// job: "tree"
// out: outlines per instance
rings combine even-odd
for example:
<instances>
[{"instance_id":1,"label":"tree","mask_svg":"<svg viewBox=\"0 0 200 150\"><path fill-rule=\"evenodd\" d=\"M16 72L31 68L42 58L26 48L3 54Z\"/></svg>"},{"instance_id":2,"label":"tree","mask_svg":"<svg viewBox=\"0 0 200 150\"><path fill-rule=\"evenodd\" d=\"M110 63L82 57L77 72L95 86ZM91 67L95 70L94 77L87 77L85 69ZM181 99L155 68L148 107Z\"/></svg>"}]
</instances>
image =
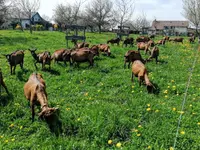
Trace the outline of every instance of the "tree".
<instances>
[{"instance_id":1,"label":"tree","mask_svg":"<svg viewBox=\"0 0 200 150\"><path fill-rule=\"evenodd\" d=\"M189 20L196 29L196 34L199 35L198 30L198 28L200 24L200 0L183 0L183 14L185 18Z\"/></svg>"},{"instance_id":2,"label":"tree","mask_svg":"<svg viewBox=\"0 0 200 150\"><path fill-rule=\"evenodd\" d=\"M59 24L69 24L69 25L73 24L77 24L78 19L79 21L80 15L80 9L82 5L85 1L81 0L78 0L73 3L75 4L71 4L67 3L66 5L62 4L58 4L55 9L54 11L54 15L53 16L55 17L53 17L56 23L57 22Z\"/></svg>"},{"instance_id":3,"label":"tree","mask_svg":"<svg viewBox=\"0 0 200 150\"><path fill-rule=\"evenodd\" d=\"M7 4L5 3L9 1L5 0L0 0L0 26L4 23L8 14L8 10L9 4Z\"/></svg>"},{"instance_id":4,"label":"tree","mask_svg":"<svg viewBox=\"0 0 200 150\"><path fill-rule=\"evenodd\" d=\"M134 0L116 0L115 3L116 6L115 7L116 9L114 10L115 18L116 22L121 26L122 26L130 20L133 14L134 8Z\"/></svg>"},{"instance_id":5,"label":"tree","mask_svg":"<svg viewBox=\"0 0 200 150\"><path fill-rule=\"evenodd\" d=\"M40 0L15 0L14 5L15 9L19 11L19 14L24 16L28 18L30 22L30 32L32 35L32 14L38 11L40 4Z\"/></svg>"},{"instance_id":6,"label":"tree","mask_svg":"<svg viewBox=\"0 0 200 150\"><path fill-rule=\"evenodd\" d=\"M99 33L101 33L102 27L108 25L109 23L109 21L112 17L112 2L109 0L93 0L86 8L86 15L89 20L88 19L88 23L93 24L97 26L99 30Z\"/></svg>"}]
</instances>

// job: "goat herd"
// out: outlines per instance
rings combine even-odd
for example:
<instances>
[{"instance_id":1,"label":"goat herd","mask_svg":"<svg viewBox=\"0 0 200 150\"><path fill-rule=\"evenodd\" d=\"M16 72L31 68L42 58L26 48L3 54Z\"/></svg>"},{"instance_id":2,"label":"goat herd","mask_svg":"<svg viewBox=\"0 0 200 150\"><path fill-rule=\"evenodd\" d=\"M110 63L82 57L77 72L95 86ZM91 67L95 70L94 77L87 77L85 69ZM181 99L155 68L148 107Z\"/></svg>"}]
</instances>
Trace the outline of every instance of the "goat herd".
<instances>
[{"instance_id":1,"label":"goat herd","mask_svg":"<svg viewBox=\"0 0 200 150\"><path fill-rule=\"evenodd\" d=\"M66 66L66 62L69 62L70 66L76 63L79 67L79 63L84 62L89 62L90 66L93 66L94 60L94 56L99 56L99 51L109 56L111 55L109 43L119 45L121 39L117 38L113 39L107 41L107 44L102 44L94 45L89 48L89 44L84 42L80 43L77 43L73 49L60 49L55 51L52 55L47 51L40 53L36 54L36 49L28 49L31 53L31 54L35 61L34 64L37 70L37 63L42 63L42 70L45 69L45 64L49 65L49 69L51 69L50 66L52 60L57 61L63 61ZM167 41L179 42L183 43L183 38L176 38L172 39L167 36L157 42L152 41L153 36L150 38L145 36L141 36L136 39L137 47L137 51L133 50L127 51L124 56L125 57L124 68L126 68L126 63L128 63L129 69L132 62L132 83L134 76L138 77L140 87L143 82L146 86L149 93L152 92L155 87L150 81L148 77L147 70L144 64L153 58L158 62L159 48L155 45L165 45L166 40ZM46 90L46 85L44 80L41 74L37 73L32 73L24 86L24 94L26 99L30 101L31 110L32 114L32 121L34 121L34 116L35 114L34 109L34 105L39 102L41 106L41 111L38 116L42 118L47 118L53 114L58 108L52 108L48 107L47 95ZM16 65L20 65L21 69L23 69L24 57L24 50L18 50L6 55L5 56L10 65L10 69L11 75L16 73L15 72ZM134 38L126 38L123 42L123 46L127 47L128 43L133 48L134 42ZM2 72L0 69L0 86L4 87L8 95L9 94L8 90L3 80ZM147 53L150 55L148 59L144 60L140 54L140 50L144 50L146 55ZM190 43L195 41L195 36L188 39Z\"/></svg>"}]
</instances>

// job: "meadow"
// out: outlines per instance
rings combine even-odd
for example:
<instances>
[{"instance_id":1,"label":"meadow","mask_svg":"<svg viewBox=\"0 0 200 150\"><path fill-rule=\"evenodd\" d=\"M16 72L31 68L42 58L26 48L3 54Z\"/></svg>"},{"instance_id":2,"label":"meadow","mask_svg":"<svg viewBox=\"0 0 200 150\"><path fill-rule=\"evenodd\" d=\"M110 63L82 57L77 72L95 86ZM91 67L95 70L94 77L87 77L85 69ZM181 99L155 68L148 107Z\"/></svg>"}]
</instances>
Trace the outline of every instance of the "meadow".
<instances>
[{"instance_id":1,"label":"meadow","mask_svg":"<svg viewBox=\"0 0 200 150\"><path fill-rule=\"evenodd\" d=\"M2 69L5 82L11 95L7 96L5 90L2 90L0 105L0 149L14 149L18 150L23 149L61 150L70 149L82 150L113 149L141 150L145 149L160 150L173 150L174 142L177 149L200 149L200 101L199 103L200 95L200 62L197 42L191 45L185 36L184 44L167 42L165 46L159 46L160 51L159 62L157 65L154 60L146 64L150 79L157 88L156 94L148 94L145 86L139 86L137 78L134 78L134 83L131 82L131 69L124 69L124 55L126 51L131 49L136 50L136 45L132 48L119 46L115 45L111 47L111 57L101 55L94 60L94 67L88 67L88 63L80 64L80 67L70 67L68 63L66 68L63 63L51 63L52 71L41 71L41 64L38 64L38 72L42 74L46 82L47 88L48 100L50 107L59 107L58 120L54 130L51 130L46 122L41 120L36 116L34 122L31 121L31 112L28 102L24 96L23 87L32 72L36 72L31 54L27 49L32 47L36 47L38 53L48 49L52 53L57 49L66 47L65 33L59 32L38 31L31 34L27 31L0 30L0 68ZM6 59L2 54L10 53L18 49L25 49L24 72L17 66L15 75L10 75L10 68ZM86 33L87 41L91 44L105 43L108 39L116 37L114 33ZM186 96L186 87L191 71L193 72L188 91ZM36 107L36 115L39 111L41 107ZM142 57L147 58L143 51L141 51ZM163 37L155 37L155 42ZM197 58L195 66L193 68L193 62ZM139 35L129 35L135 38ZM178 129L178 123L180 117L180 126ZM185 103L183 103L185 95Z\"/></svg>"}]
</instances>

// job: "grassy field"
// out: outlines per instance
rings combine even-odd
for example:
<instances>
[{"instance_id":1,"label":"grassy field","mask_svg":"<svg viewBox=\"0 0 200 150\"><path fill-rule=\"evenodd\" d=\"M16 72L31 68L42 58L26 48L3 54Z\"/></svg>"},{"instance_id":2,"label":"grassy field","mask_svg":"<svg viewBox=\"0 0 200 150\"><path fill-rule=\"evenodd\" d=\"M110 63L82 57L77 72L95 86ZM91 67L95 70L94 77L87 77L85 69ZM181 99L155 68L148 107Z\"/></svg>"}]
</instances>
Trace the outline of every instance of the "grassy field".
<instances>
[{"instance_id":1,"label":"grassy field","mask_svg":"<svg viewBox=\"0 0 200 150\"><path fill-rule=\"evenodd\" d=\"M35 116L35 122L31 122L31 115L30 108L27 101L24 96L23 87L31 73L36 71L33 63L33 59L29 51L25 51L25 61L24 65L25 71L22 71L18 65L16 69L16 75L10 75L10 68L4 56L0 55L0 66L3 72L4 80L12 96L8 96L3 89L0 104L0 149L49 149L61 150L68 149L85 150L108 149L120 149L138 150L148 149L157 150L172 149L177 132L177 136L176 149L200 149L200 101L199 103L200 95L200 59L197 59L194 69L183 110L182 105L185 94L186 86L195 58L199 58L198 48L198 44L189 44L186 36L183 44L168 43L164 46L159 46L160 50L159 63L157 64L153 61L146 64L149 74L149 78L157 86L157 94L148 94L145 86L139 87L136 77L133 84L131 81L131 69L123 69L124 54L128 50L137 48L122 48L122 46L111 46L112 57L102 56L95 58L94 67L88 68L88 63L81 64L79 68L75 67L64 66L63 63L57 64L52 63L52 71L41 71L41 65L38 63L38 72L42 73L47 85L48 101L50 106L59 108L58 122L51 131L46 121L39 120ZM48 50L52 53L57 49L66 47L65 34L60 32L35 32L31 35L29 32L13 31L6 31L0 30L0 54L10 53L18 49L22 49L26 50L32 47L36 47L38 52ZM115 35L111 33L95 34L97 33L87 33L87 42L94 44L104 43ZM178 120L182 113L180 128L178 128ZM34 108L38 114L40 107ZM141 52L143 57L147 58L148 56ZM134 38L138 35L130 35ZM156 37L156 41L162 37Z\"/></svg>"}]
</instances>

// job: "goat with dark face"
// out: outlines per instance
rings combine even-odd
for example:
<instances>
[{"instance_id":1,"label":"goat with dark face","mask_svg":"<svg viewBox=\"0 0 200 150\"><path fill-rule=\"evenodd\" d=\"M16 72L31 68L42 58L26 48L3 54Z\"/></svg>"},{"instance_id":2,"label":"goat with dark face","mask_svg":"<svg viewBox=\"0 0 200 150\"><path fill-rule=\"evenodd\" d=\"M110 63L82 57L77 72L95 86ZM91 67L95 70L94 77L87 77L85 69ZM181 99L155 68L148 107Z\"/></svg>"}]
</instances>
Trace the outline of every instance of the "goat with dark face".
<instances>
[{"instance_id":1,"label":"goat with dark face","mask_svg":"<svg viewBox=\"0 0 200 150\"><path fill-rule=\"evenodd\" d=\"M20 64L21 69L23 70L24 56L24 51L22 50L18 50L16 51L15 51L10 54L8 54L4 55L9 63L10 65L11 76L13 74L15 74L16 65L19 64ZM14 68L14 69L11 68L15 67Z\"/></svg>"},{"instance_id":2,"label":"goat with dark face","mask_svg":"<svg viewBox=\"0 0 200 150\"><path fill-rule=\"evenodd\" d=\"M36 69L37 69L37 65L35 64L40 63L42 64L42 70L44 70L45 64L49 65L49 71L50 69L51 61L51 57L50 52L47 51L37 54L34 52L38 49L34 48L36 49L28 49L31 53L31 54L35 60L34 64Z\"/></svg>"},{"instance_id":3,"label":"goat with dark face","mask_svg":"<svg viewBox=\"0 0 200 150\"><path fill-rule=\"evenodd\" d=\"M123 43L123 47L125 45L126 48L129 43L131 48L132 47L133 47L134 40L131 36L130 38L126 38Z\"/></svg>"}]
</instances>

